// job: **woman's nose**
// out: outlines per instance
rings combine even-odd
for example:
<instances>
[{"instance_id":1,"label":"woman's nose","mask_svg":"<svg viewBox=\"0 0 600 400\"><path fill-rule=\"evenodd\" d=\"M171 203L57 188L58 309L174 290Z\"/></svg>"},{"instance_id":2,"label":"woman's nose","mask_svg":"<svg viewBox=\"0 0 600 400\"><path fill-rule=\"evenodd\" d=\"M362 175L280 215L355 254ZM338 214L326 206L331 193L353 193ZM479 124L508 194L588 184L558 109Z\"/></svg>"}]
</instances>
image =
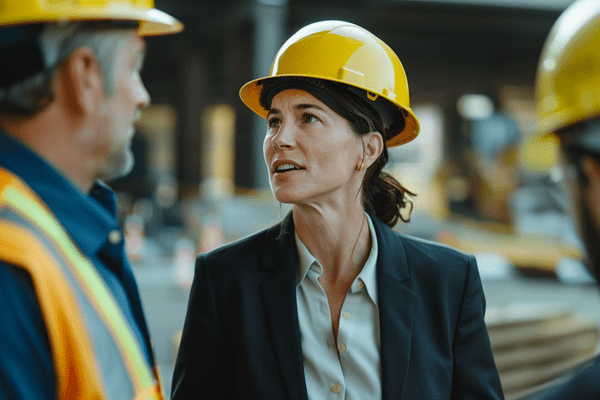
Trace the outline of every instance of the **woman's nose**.
<instances>
[{"instance_id":1,"label":"woman's nose","mask_svg":"<svg viewBox=\"0 0 600 400\"><path fill-rule=\"evenodd\" d=\"M282 122L280 126L277 128L277 132L272 136L271 143L274 149L282 148L292 148L295 144L295 137L294 128L293 124Z\"/></svg>"}]
</instances>

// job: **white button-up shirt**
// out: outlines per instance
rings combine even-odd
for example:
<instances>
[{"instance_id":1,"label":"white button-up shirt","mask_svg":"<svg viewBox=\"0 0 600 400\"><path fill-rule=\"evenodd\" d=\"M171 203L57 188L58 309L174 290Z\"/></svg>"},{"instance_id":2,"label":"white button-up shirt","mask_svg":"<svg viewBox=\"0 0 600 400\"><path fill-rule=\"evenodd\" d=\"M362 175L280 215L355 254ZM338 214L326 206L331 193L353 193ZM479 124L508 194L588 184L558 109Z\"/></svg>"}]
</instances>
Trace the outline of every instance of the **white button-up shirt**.
<instances>
[{"instance_id":1,"label":"white button-up shirt","mask_svg":"<svg viewBox=\"0 0 600 400\"><path fill-rule=\"evenodd\" d=\"M352 284L346 295L341 311L341 317L339 322L337 348L332 327L332 320L326 294L317 279L324 273L322 267L296 234L296 244L298 249L300 265L298 271L296 293L306 384L309 399L341 399L350 400L381 399L380 325L377 302L376 263L378 252L377 240L371 219L367 216L372 242L371 252L362 270Z\"/></svg>"}]
</instances>

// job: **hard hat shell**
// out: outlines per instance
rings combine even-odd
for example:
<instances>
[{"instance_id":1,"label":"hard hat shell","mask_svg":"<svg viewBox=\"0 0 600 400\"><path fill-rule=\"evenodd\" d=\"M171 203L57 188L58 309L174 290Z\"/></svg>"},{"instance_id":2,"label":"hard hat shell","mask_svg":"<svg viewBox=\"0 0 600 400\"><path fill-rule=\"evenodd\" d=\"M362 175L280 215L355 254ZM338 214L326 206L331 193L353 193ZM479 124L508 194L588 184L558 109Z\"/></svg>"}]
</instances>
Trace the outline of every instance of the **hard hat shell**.
<instances>
[{"instance_id":1,"label":"hard hat shell","mask_svg":"<svg viewBox=\"0 0 600 400\"><path fill-rule=\"evenodd\" d=\"M543 48L537 71L536 92L536 100L538 123L538 131L543 134L548 134L581 121L600 116L600 0L578 0L566 9L553 26Z\"/></svg>"},{"instance_id":2,"label":"hard hat shell","mask_svg":"<svg viewBox=\"0 0 600 400\"><path fill-rule=\"evenodd\" d=\"M250 109L265 119L268 113L259 103L259 99L263 81L286 76L307 77L343 83L366 91L366 98L374 102L380 96L403 112L397 114L405 117L405 128L386 141L388 147L404 144L414 139L419 134L419 122L410 108L408 84L404 69L398 57L389 46L367 30L352 23L332 20L313 23L302 28L285 42L275 56L269 75L246 83L240 90L240 98Z\"/></svg>"},{"instance_id":3,"label":"hard hat shell","mask_svg":"<svg viewBox=\"0 0 600 400\"><path fill-rule=\"evenodd\" d=\"M0 5L0 27L14 25L77 21L97 21L106 20L139 21L138 33L143 36L163 35L180 32L183 28L183 24L168 14L154 8L154 0L3 0Z\"/></svg>"}]
</instances>

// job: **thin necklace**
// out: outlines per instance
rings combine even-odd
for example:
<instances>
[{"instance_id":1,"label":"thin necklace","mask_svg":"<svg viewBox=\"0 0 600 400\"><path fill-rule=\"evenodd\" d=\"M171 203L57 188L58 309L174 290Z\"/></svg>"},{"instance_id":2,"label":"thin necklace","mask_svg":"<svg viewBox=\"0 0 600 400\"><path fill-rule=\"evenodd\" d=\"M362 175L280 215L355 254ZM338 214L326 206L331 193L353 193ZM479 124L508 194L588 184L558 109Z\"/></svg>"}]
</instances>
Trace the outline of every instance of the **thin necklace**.
<instances>
[{"instance_id":1,"label":"thin necklace","mask_svg":"<svg viewBox=\"0 0 600 400\"><path fill-rule=\"evenodd\" d=\"M357 238L354 245L351 253L351 257L350 262L352 266L353 267L354 267L352 259L353 255L354 252L361 235L364 225L365 219L366 221L366 217L363 213L363 217L360 230Z\"/></svg>"}]
</instances>

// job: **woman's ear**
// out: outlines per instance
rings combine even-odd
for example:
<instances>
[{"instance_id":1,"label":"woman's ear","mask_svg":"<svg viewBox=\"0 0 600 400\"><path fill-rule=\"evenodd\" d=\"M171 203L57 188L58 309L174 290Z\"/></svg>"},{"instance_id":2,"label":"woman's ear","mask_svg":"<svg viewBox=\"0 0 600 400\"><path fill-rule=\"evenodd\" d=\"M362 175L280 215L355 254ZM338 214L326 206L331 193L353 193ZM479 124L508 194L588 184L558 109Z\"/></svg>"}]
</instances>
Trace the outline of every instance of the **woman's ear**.
<instances>
[{"instance_id":1,"label":"woman's ear","mask_svg":"<svg viewBox=\"0 0 600 400\"><path fill-rule=\"evenodd\" d=\"M382 136L379 132L374 131L367 134L361 136L363 143L363 161L365 169L369 168L379 157L383 150L384 142Z\"/></svg>"},{"instance_id":2,"label":"woman's ear","mask_svg":"<svg viewBox=\"0 0 600 400\"><path fill-rule=\"evenodd\" d=\"M65 61L60 71L60 86L58 93L65 97L63 99L71 111L77 114L89 114L98 106L99 102L104 96L103 79L102 73L96 57L93 51L85 46L74 51Z\"/></svg>"}]
</instances>

